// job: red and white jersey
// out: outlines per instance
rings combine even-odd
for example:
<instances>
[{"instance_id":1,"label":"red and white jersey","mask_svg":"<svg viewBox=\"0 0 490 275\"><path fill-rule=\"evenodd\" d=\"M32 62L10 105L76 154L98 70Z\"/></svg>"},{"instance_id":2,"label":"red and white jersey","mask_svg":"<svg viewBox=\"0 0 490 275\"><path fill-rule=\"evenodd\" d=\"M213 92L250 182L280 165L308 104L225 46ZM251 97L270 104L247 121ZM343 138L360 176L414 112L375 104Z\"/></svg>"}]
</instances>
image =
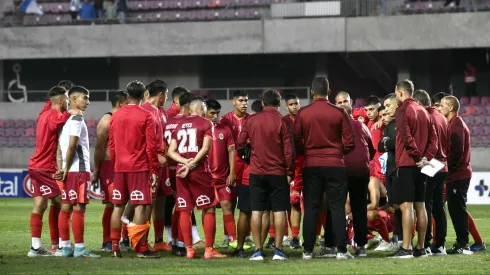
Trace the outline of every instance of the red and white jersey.
<instances>
[{"instance_id":1,"label":"red and white jersey","mask_svg":"<svg viewBox=\"0 0 490 275\"><path fill-rule=\"evenodd\" d=\"M229 165L229 161L228 148L234 145L233 137L230 129L226 126L224 126L218 123L214 127L214 133L212 146L208 154L210 161L210 167L213 178L217 179L226 180L229 175L230 169Z\"/></svg>"},{"instance_id":2,"label":"red and white jersey","mask_svg":"<svg viewBox=\"0 0 490 275\"><path fill-rule=\"evenodd\" d=\"M30 169L50 171L57 171L57 166L56 159L58 143L58 134L71 115L67 112L63 112L63 113L51 108L51 102L48 100L38 116L36 131L36 142L35 151L29 161L28 168Z\"/></svg>"},{"instance_id":3,"label":"red and white jersey","mask_svg":"<svg viewBox=\"0 0 490 275\"><path fill-rule=\"evenodd\" d=\"M242 118L238 118L234 113L235 112L230 112L226 114L220 119L219 123L224 126L228 126L231 130L234 142L236 142L241 131L249 115L247 112Z\"/></svg>"},{"instance_id":4,"label":"red and white jersey","mask_svg":"<svg viewBox=\"0 0 490 275\"><path fill-rule=\"evenodd\" d=\"M199 115L190 115L182 121L172 133L172 140L176 140L178 145L178 153L183 157L188 159L190 158L194 158L202 148L205 137L213 138L213 134L214 128L212 122ZM207 157L207 155L193 171L202 172L209 172L209 166Z\"/></svg>"},{"instance_id":5,"label":"red and white jersey","mask_svg":"<svg viewBox=\"0 0 490 275\"><path fill-rule=\"evenodd\" d=\"M378 145L380 141L383 137L383 131L386 125L382 124L381 128L374 130L374 124L377 122L369 121L367 126L370 132L373 145L375 150L375 154L373 160L371 161L371 165L375 172L376 172L377 176L381 177L382 173L382 168L379 159L383 153L379 152L378 147Z\"/></svg>"}]
</instances>

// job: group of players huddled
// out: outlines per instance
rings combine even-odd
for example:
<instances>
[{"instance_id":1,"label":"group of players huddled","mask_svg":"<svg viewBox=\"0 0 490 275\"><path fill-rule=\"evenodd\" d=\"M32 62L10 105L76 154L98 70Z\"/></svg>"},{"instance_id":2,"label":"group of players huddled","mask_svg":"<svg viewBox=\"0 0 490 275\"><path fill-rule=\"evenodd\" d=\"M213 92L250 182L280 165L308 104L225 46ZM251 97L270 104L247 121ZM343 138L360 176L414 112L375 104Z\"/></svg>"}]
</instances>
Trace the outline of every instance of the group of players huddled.
<instances>
[{"instance_id":1,"label":"group of players huddled","mask_svg":"<svg viewBox=\"0 0 490 275\"><path fill-rule=\"evenodd\" d=\"M83 117L89 103L90 91L69 81L62 81L49 91L49 99L39 114L36 131L36 149L27 166L33 188L34 206L30 220L32 243L28 256L101 257L84 246L85 213L91 184L100 184L105 207L102 218L103 252L111 252L113 257L122 257L121 252L133 251L141 258L158 258L162 252L196 259L196 248L204 249L204 259L227 258L215 248L234 248L233 257L247 258L246 251L254 248L250 260L261 260L265 257L263 248L274 248L274 260L287 260L283 245L303 250L303 260L314 257L353 258L346 248L351 245L355 256L366 257L366 250L378 245L375 250L396 252L392 257L403 258L432 255L445 255L446 221L445 202L447 202L457 236L456 245L446 253L464 254L486 249L471 216L466 212L466 196L471 175L468 129L458 114L459 102L455 97L438 93L431 99L424 90L415 90L409 80L398 82L395 91L382 101L373 95L367 99L364 108L353 108L349 93L339 91L333 105L328 102L330 91L327 79L319 76L313 80L311 90L314 103L302 108L296 94L286 94L284 100L288 115L280 116L281 94L273 89L265 91L262 99L252 103L252 112L247 113L248 97L246 92L239 90L232 93L234 110L220 117L221 104L213 99L204 100L180 86L171 91L172 107L164 110L169 91L165 81L156 80L146 85L138 81L131 81L125 90L110 95L112 107L101 119L97 127L93 174L91 174L88 130ZM42 219L51 199L49 215L51 250L41 245ZM433 157L447 165L433 177L426 177L420 171ZM221 245L215 245L217 207L222 208L225 239ZM201 210L205 241L201 242L195 219L195 209ZM155 238L152 247L148 242L151 220ZM476 243L468 247L468 230ZM300 239L300 229L303 212L303 245ZM414 247L411 240L418 231L418 242ZM70 242L70 221L75 244ZM235 207L239 210L239 219L235 222ZM314 244L321 246L313 256ZM325 236L320 238L321 228L325 229Z\"/></svg>"}]
</instances>

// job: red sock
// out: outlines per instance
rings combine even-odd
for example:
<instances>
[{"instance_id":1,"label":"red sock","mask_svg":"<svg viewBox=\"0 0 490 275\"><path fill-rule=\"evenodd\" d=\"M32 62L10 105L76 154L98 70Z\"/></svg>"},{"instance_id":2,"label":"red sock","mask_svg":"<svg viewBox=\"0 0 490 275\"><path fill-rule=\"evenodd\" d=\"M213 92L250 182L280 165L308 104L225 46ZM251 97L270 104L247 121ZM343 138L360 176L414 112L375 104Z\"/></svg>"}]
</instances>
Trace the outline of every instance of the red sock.
<instances>
[{"instance_id":1,"label":"red sock","mask_svg":"<svg viewBox=\"0 0 490 275\"><path fill-rule=\"evenodd\" d=\"M191 212L189 211L180 211L179 225L180 229L179 232L181 232L186 247L192 247L192 229Z\"/></svg>"},{"instance_id":2,"label":"red sock","mask_svg":"<svg viewBox=\"0 0 490 275\"><path fill-rule=\"evenodd\" d=\"M51 245L56 246L59 244L59 236L58 221L59 217L60 209L53 206L50 207L49 216L49 225L50 231Z\"/></svg>"},{"instance_id":3,"label":"red sock","mask_svg":"<svg viewBox=\"0 0 490 275\"><path fill-rule=\"evenodd\" d=\"M275 238L275 229L274 224L271 223L270 225L269 232L270 238Z\"/></svg>"},{"instance_id":4,"label":"red sock","mask_svg":"<svg viewBox=\"0 0 490 275\"><path fill-rule=\"evenodd\" d=\"M223 225L224 223L223 230L224 236L229 236L226 225L225 216L224 214L223 217Z\"/></svg>"},{"instance_id":5,"label":"red sock","mask_svg":"<svg viewBox=\"0 0 490 275\"><path fill-rule=\"evenodd\" d=\"M84 243L84 229L85 211L81 211L75 210L73 212L72 225L72 229L74 237L75 244L80 243Z\"/></svg>"},{"instance_id":6,"label":"red sock","mask_svg":"<svg viewBox=\"0 0 490 275\"><path fill-rule=\"evenodd\" d=\"M230 236L230 242L236 240L236 225L233 214L229 214L227 215L223 215L224 227L227 233L226 235Z\"/></svg>"},{"instance_id":7,"label":"red sock","mask_svg":"<svg viewBox=\"0 0 490 275\"><path fill-rule=\"evenodd\" d=\"M204 216L204 232L205 236L206 248L213 248L216 232L216 220L215 213L213 212L206 212Z\"/></svg>"},{"instance_id":8,"label":"red sock","mask_svg":"<svg viewBox=\"0 0 490 275\"><path fill-rule=\"evenodd\" d=\"M378 217L374 219L369 221L368 222L368 226L375 229L380 235L384 241L389 242L390 242L389 234L386 223L382 218Z\"/></svg>"},{"instance_id":9,"label":"red sock","mask_svg":"<svg viewBox=\"0 0 490 275\"><path fill-rule=\"evenodd\" d=\"M113 208L105 207L104 212L102 217L103 237L103 241L104 243L111 242L111 236L110 225L111 217L113 210Z\"/></svg>"},{"instance_id":10,"label":"red sock","mask_svg":"<svg viewBox=\"0 0 490 275\"><path fill-rule=\"evenodd\" d=\"M163 238L164 224L164 222L163 221L155 220L154 223L154 229L155 241L164 239Z\"/></svg>"},{"instance_id":11,"label":"red sock","mask_svg":"<svg viewBox=\"0 0 490 275\"><path fill-rule=\"evenodd\" d=\"M112 228L110 229L110 233L112 244L112 251L119 251L119 242L121 238L121 228Z\"/></svg>"},{"instance_id":12,"label":"red sock","mask_svg":"<svg viewBox=\"0 0 490 275\"><path fill-rule=\"evenodd\" d=\"M36 238L41 238L42 226L42 215L37 214L35 213L31 213L30 220L31 233L31 237Z\"/></svg>"},{"instance_id":13,"label":"red sock","mask_svg":"<svg viewBox=\"0 0 490 275\"><path fill-rule=\"evenodd\" d=\"M127 239L128 237L128 233L127 224L123 223L122 226L122 238Z\"/></svg>"},{"instance_id":14,"label":"red sock","mask_svg":"<svg viewBox=\"0 0 490 275\"><path fill-rule=\"evenodd\" d=\"M326 227L327 216L327 212L320 212L320 222L323 228L325 229Z\"/></svg>"},{"instance_id":15,"label":"red sock","mask_svg":"<svg viewBox=\"0 0 490 275\"><path fill-rule=\"evenodd\" d=\"M436 244L436 224L434 218L432 218L432 234L433 238L432 240L433 244Z\"/></svg>"},{"instance_id":16,"label":"red sock","mask_svg":"<svg viewBox=\"0 0 490 275\"><path fill-rule=\"evenodd\" d=\"M284 236L287 237L289 236L289 223L287 218L286 220L284 232Z\"/></svg>"},{"instance_id":17,"label":"red sock","mask_svg":"<svg viewBox=\"0 0 490 275\"><path fill-rule=\"evenodd\" d=\"M468 212L468 217L469 231L476 244L482 244L483 242L483 241L477 228L474 220L470 214Z\"/></svg>"},{"instance_id":18,"label":"red sock","mask_svg":"<svg viewBox=\"0 0 490 275\"><path fill-rule=\"evenodd\" d=\"M293 239L299 236L300 226L292 226L292 237Z\"/></svg>"},{"instance_id":19,"label":"red sock","mask_svg":"<svg viewBox=\"0 0 490 275\"><path fill-rule=\"evenodd\" d=\"M69 226L71 214L72 213L61 211L60 212L58 223L59 231L59 235L62 241L66 241L70 240L70 226Z\"/></svg>"}]
</instances>

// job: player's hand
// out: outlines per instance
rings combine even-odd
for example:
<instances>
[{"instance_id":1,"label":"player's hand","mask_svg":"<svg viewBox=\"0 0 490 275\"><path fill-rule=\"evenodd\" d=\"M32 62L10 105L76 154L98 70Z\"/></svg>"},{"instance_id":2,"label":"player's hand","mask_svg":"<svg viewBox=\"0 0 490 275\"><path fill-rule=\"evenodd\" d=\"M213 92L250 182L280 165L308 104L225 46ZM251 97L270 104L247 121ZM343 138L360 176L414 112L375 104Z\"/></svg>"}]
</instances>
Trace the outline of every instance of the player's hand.
<instances>
[{"instance_id":1,"label":"player's hand","mask_svg":"<svg viewBox=\"0 0 490 275\"><path fill-rule=\"evenodd\" d=\"M431 166L432 168L433 166L433 165L429 163L425 157L423 158L418 162L416 163L417 167L421 168L427 165Z\"/></svg>"},{"instance_id":2,"label":"player's hand","mask_svg":"<svg viewBox=\"0 0 490 275\"><path fill-rule=\"evenodd\" d=\"M183 166L177 171L176 176L180 178L184 178L187 177L188 174L190 170L189 167L188 167L184 165L185 166Z\"/></svg>"},{"instance_id":3,"label":"player's hand","mask_svg":"<svg viewBox=\"0 0 490 275\"><path fill-rule=\"evenodd\" d=\"M92 177L92 183L94 184L98 182L99 180L99 172L98 170L94 170Z\"/></svg>"},{"instance_id":4,"label":"player's hand","mask_svg":"<svg viewBox=\"0 0 490 275\"><path fill-rule=\"evenodd\" d=\"M167 166L167 160L165 156L159 154L157 157L158 157L158 162L159 160L160 165L164 167Z\"/></svg>"},{"instance_id":5,"label":"player's hand","mask_svg":"<svg viewBox=\"0 0 490 275\"><path fill-rule=\"evenodd\" d=\"M56 178L56 180L64 182L67 176L68 170L66 168L58 170L53 176L55 180Z\"/></svg>"},{"instance_id":6,"label":"player's hand","mask_svg":"<svg viewBox=\"0 0 490 275\"><path fill-rule=\"evenodd\" d=\"M158 176L154 173L152 173L151 176L151 181L152 189L154 189L155 188L157 184Z\"/></svg>"},{"instance_id":7,"label":"player's hand","mask_svg":"<svg viewBox=\"0 0 490 275\"><path fill-rule=\"evenodd\" d=\"M77 110L72 109L68 110L69 114L72 115L83 115L83 112L81 110Z\"/></svg>"},{"instance_id":8,"label":"player's hand","mask_svg":"<svg viewBox=\"0 0 490 275\"><path fill-rule=\"evenodd\" d=\"M378 130L381 129L381 128L383 124L382 120L378 120L374 125L374 127L373 125L374 130Z\"/></svg>"},{"instance_id":9,"label":"player's hand","mask_svg":"<svg viewBox=\"0 0 490 275\"><path fill-rule=\"evenodd\" d=\"M226 184L228 187L232 187L235 186L235 175L234 173L230 173L228 177L227 178Z\"/></svg>"},{"instance_id":10,"label":"player's hand","mask_svg":"<svg viewBox=\"0 0 490 275\"><path fill-rule=\"evenodd\" d=\"M195 169L197 167L198 163L195 163L193 159L191 159L191 160L187 162L186 166L191 170Z\"/></svg>"}]
</instances>

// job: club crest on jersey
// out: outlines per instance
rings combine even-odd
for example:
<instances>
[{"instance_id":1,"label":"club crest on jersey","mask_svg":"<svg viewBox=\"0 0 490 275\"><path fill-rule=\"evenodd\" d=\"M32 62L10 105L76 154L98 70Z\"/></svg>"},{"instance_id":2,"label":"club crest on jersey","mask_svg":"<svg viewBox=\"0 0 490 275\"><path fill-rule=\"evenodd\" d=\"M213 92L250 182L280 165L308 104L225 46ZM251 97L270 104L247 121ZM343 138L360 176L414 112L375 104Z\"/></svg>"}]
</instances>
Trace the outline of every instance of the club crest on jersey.
<instances>
[{"instance_id":1,"label":"club crest on jersey","mask_svg":"<svg viewBox=\"0 0 490 275\"><path fill-rule=\"evenodd\" d=\"M219 139L222 140L224 139L224 137L223 133L220 133L219 135Z\"/></svg>"}]
</instances>

